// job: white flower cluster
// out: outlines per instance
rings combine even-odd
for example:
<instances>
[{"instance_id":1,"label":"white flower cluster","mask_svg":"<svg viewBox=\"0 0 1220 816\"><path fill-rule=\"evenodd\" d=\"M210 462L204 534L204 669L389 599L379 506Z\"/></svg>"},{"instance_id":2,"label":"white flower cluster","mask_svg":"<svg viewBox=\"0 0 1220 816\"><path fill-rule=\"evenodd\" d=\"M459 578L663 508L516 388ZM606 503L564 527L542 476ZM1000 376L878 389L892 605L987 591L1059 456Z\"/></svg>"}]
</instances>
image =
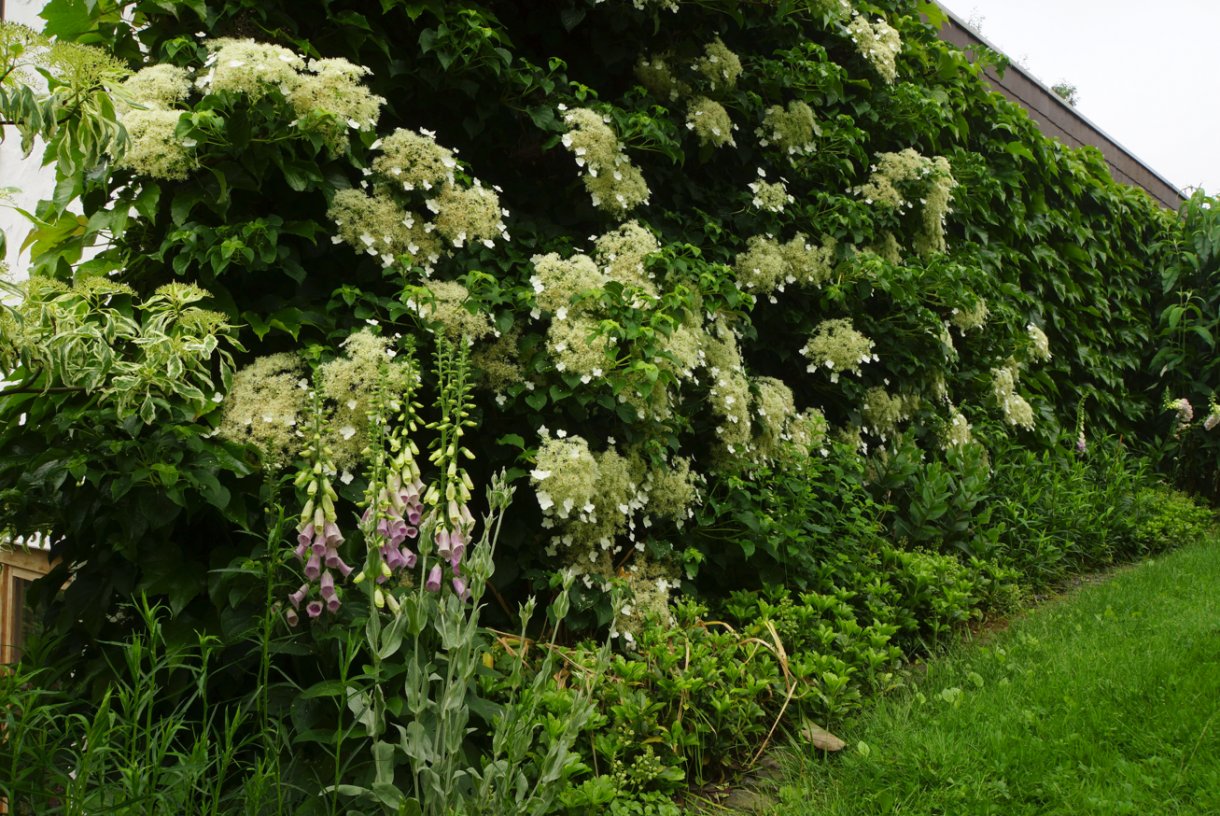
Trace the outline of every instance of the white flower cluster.
<instances>
[{"instance_id":1,"label":"white flower cluster","mask_svg":"<svg viewBox=\"0 0 1220 816\"><path fill-rule=\"evenodd\" d=\"M788 193L783 179L776 183L768 183L760 179L747 185L754 196L751 202L755 208L772 212L782 212L787 204L795 203L795 198Z\"/></svg>"},{"instance_id":2,"label":"white flower cluster","mask_svg":"<svg viewBox=\"0 0 1220 816\"><path fill-rule=\"evenodd\" d=\"M868 61L887 83L892 83L897 76L896 58L902 49L902 43L899 33L883 19L879 17L873 25L864 16L853 10L853 18L847 27L859 52Z\"/></svg>"},{"instance_id":3,"label":"white flower cluster","mask_svg":"<svg viewBox=\"0 0 1220 816\"><path fill-rule=\"evenodd\" d=\"M625 547L616 538L625 533L636 550L642 551L645 545L636 538L636 516L643 513L642 524L648 529L656 518L673 517L680 528L692 512L689 506L699 500L688 459L676 459L666 468L649 466L635 450L622 457L613 447L597 454L590 453L586 440L557 432L554 439L544 427L538 431L544 435L531 476L544 517L543 528L559 530L552 538L546 554L557 557L562 547L565 560L580 574L587 575L586 586L592 586L591 575L610 579L615 573L614 559Z\"/></svg>"},{"instance_id":4,"label":"white flower cluster","mask_svg":"<svg viewBox=\"0 0 1220 816\"><path fill-rule=\"evenodd\" d=\"M646 59L641 57L635 67L635 75L640 82L654 97L663 102L674 102L692 92L689 84L675 78L672 70L667 61L667 54Z\"/></svg>"},{"instance_id":5,"label":"white flower cluster","mask_svg":"<svg viewBox=\"0 0 1220 816\"><path fill-rule=\"evenodd\" d=\"M595 206L620 217L642 204L648 204L650 192L639 169L632 165L617 137L609 125L609 117L604 117L589 109L582 108L567 112L563 118L571 130L562 139L563 145L575 156L578 166L586 168L584 182Z\"/></svg>"},{"instance_id":6,"label":"white flower cluster","mask_svg":"<svg viewBox=\"0 0 1220 816\"><path fill-rule=\"evenodd\" d=\"M957 407L949 404L949 416L941 428L939 436L942 449L959 448L963 447L972 441L972 427Z\"/></svg>"},{"instance_id":7,"label":"white flower cluster","mask_svg":"<svg viewBox=\"0 0 1220 816\"><path fill-rule=\"evenodd\" d=\"M661 562L654 559L646 552L635 559L631 569L624 571L621 577L630 593L631 601L619 610L619 616L611 623L610 636L613 640L620 637L630 646L634 646L645 629L649 615L656 615L667 628L676 625L669 605L670 593L681 586L678 566L671 561Z\"/></svg>"},{"instance_id":8,"label":"white flower cluster","mask_svg":"<svg viewBox=\"0 0 1220 816\"><path fill-rule=\"evenodd\" d=\"M691 101L688 107L686 127L698 136L701 145L719 147L726 145L737 146L732 134L736 128L723 105L706 97L697 97Z\"/></svg>"},{"instance_id":9,"label":"white flower cluster","mask_svg":"<svg viewBox=\"0 0 1220 816\"><path fill-rule=\"evenodd\" d=\"M203 43L210 53L204 64L205 72L194 83L203 92L224 92L245 94L254 100L261 99L275 87L286 96L301 82L300 73L306 66L304 58L281 46L256 42L252 39L240 40L229 38L220 38Z\"/></svg>"},{"instance_id":10,"label":"white flower cluster","mask_svg":"<svg viewBox=\"0 0 1220 816\"><path fill-rule=\"evenodd\" d=\"M791 419L788 425L789 433L792 443L808 450L823 445L828 435L830 428L829 424L824 415L819 409L811 407Z\"/></svg>"},{"instance_id":11,"label":"white flower cluster","mask_svg":"<svg viewBox=\"0 0 1220 816\"><path fill-rule=\"evenodd\" d=\"M811 283L820 286L831 277L835 264L836 240L826 235L820 247L811 244L803 233L798 233L791 241L782 245L770 236L755 236L749 239L747 251L738 255L735 262L735 269L746 288L766 295L774 291L784 292L785 286L798 283Z\"/></svg>"},{"instance_id":12,"label":"white flower cluster","mask_svg":"<svg viewBox=\"0 0 1220 816\"><path fill-rule=\"evenodd\" d=\"M944 235L945 221L950 209L953 188L957 186L947 159L942 157L926 158L913 149L909 148L897 153L879 153L877 163L871 166L871 176L867 183L851 190L863 198L867 204L877 204L896 209L900 215L911 212L917 203L909 199L899 186L908 189L921 208L921 225L916 231L913 243L914 251L921 256L946 250Z\"/></svg>"},{"instance_id":13,"label":"white flower cluster","mask_svg":"<svg viewBox=\"0 0 1220 816\"><path fill-rule=\"evenodd\" d=\"M303 447L305 439L297 426L305 421L305 414L308 407L307 380L303 380L304 365L297 354L281 353L257 358L234 375L229 393L224 397L220 421L215 433L224 439L241 445L250 444L257 446L269 461L282 465L290 464Z\"/></svg>"},{"instance_id":14,"label":"white flower cluster","mask_svg":"<svg viewBox=\"0 0 1220 816\"><path fill-rule=\"evenodd\" d=\"M795 157L812 154L816 149L813 139L821 133L812 110L806 103L800 100L789 101L787 110L777 104L766 111L762 126L755 131L763 148L773 143L788 154L791 161L795 162Z\"/></svg>"},{"instance_id":15,"label":"white flower cluster","mask_svg":"<svg viewBox=\"0 0 1220 816\"><path fill-rule=\"evenodd\" d=\"M242 94L257 103L277 89L297 117L292 124L293 128L318 131L333 155L348 152L347 129L373 130L385 100L371 93L360 81L369 70L339 58L308 61L283 46L224 37L203 43L210 53L193 85L200 93ZM173 107L186 101L193 86L185 69L163 63L140 70L123 84L126 92L148 110L124 109L123 121L132 144L116 166L156 178L185 179L194 165L194 142L177 138L175 133L181 113Z\"/></svg>"},{"instance_id":16,"label":"white flower cluster","mask_svg":"<svg viewBox=\"0 0 1220 816\"><path fill-rule=\"evenodd\" d=\"M696 62L694 68L708 80L710 90L731 91L735 89L739 78L743 71L743 67L737 55L726 47L719 37L705 46L705 55Z\"/></svg>"},{"instance_id":17,"label":"white flower cluster","mask_svg":"<svg viewBox=\"0 0 1220 816\"><path fill-rule=\"evenodd\" d=\"M608 279L614 280L626 286L637 286L652 296L656 294L656 286L646 271L644 262L648 256L660 250L660 243L652 232L635 221L630 221L598 238L595 245L595 257L598 265Z\"/></svg>"},{"instance_id":18,"label":"white flower cluster","mask_svg":"<svg viewBox=\"0 0 1220 816\"><path fill-rule=\"evenodd\" d=\"M298 115L297 126L318 131L332 154L345 154L350 145L346 135L347 128L363 131L374 130L385 99L370 92L361 82L361 78L371 72L368 68L356 65L342 58L311 59L298 84L286 96Z\"/></svg>"},{"instance_id":19,"label":"white flower cluster","mask_svg":"<svg viewBox=\"0 0 1220 816\"><path fill-rule=\"evenodd\" d=\"M980 330L985 326L989 314L989 310L985 299L979 297L971 308L953 308L950 317L950 322L957 327L964 337L968 330L976 329Z\"/></svg>"},{"instance_id":20,"label":"white flower cluster","mask_svg":"<svg viewBox=\"0 0 1220 816\"><path fill-rule=\"evenodd\" d=\"M809 362L806 371L813 373L824 367L831 371L830 382L838 382L840 372L860 374L862 364L879 361L879 357L872 352L875 343L855 329L850 319L835 319L822 322L816 329L814 334L800 352Z\"/></svg>"},{"instance_id":21,"label":"white flower cluster","mask_svg":"<svg viewBox=\"0 0 1220 816\"><path fill-rule=\"evenodd\" d=\"M469 188L459 185L454 174L457 163L451 151L436 144L434 132L399 130L372 145L383 152L366 172L376 184L371 194L356 188L336 192L328 213L339 228L333 242L343 242L380 259L383 267L392 266L400 256L408 256L410 264L422 266L428 276L443 255L476 242L493 249L497 238L510 239L502 219L508 212L501 208L498 195L475 178ZM429 221L419 213L400 206L393 194L425 196L422 207L434 217Z\"/></svg>"},{"instance_id":22,"label":"white flower cluster","mask_svg":"<svg viewBox=\"0 0 1220 816\"><path fill-rule=\"evenodd\" d=\"M169 110L189 96L191 83L187 70L171 64L166 63L147 67L134 74L123 83L123 87L132 98L151 110Z\"/></svg>"},{"instance_id":23,"label":"white flower cluster","mask_svg":"<svg viewBox=\"0 0 1220 816\"><path fill-rule=\"evenodd\" d=\"M364 330L349 336L342 344L344 355L318 367L316 373L317 390L327 402L331 415L325 440L338 468L351 468L361 461L361 451L368 445L371 398L377 391L379 383L386 382L391 393L404 391L410 377L419 377L403 360L396 360L391 339Z\"/></svg>"},{"instance_id":24,"label":"white flower cluster","mask_svg":"<svg viewBox=\"0 0 1220 816\"><path fill-rule=\"evenodd\" d=\"M709 396L713 413L725 420L716 429L716 435L729 455L737 455L743 452L753 437L750 408L750 394L749 383L741 358L736 335L731 327L722 319L717 319L704 344L706 366L711 378Z\"/></svg>"},{"instance_id":25,"label":"white flower cluster","mask_svg":"<svg viewBox=\"0 0 1220 816\"><path fill-rule=\"evenodd\" d=\"M872 387L866 392L862 412L863 419L867 424L862 430L880 437L883 442L896 435L901 422L908 421L913 413L919 409L921 401L917 395L909 394L891 395L882 387Z\"/></svg>"},{"instance_id":26,"label":"white flower cluster","mask_svg":"<svg viewBox=\"0 0 1220 816\"><path fill-rule=\"evenodd\" d=\"M606 277L600 272L596 263L586 255L578 253L565 260L557 252L544 255L536 255L531 260L536 272L530 279L535 295L535 302L538 308L551 313L555 322L562 322L570 314L584 309L588 306L574 304L574 299L589 291L599 292L606 282Z\"/></svg>"},{"instance_id":27,"label":"white flower cluster","mask_svg":"<svg viewBox=\"0 0 1220 816\"><path fill-rule=\"evenodd\" d=\"M1034 426L1032 406L1016 391L1016 385L1019 380L1019 370L1015 362L1011 361L1004 367L991 369L993 392L1009 424L1032 430Z\"/></svg>"},{"instance_id":28,"label":"white flower cluster","mask_svg":"<svg viewBox=\"0 0 1220 816\"><path fill-rule=\"evenodd\" d=\"M1031 322L1027 327L1027 332L1031 343L1030 352L1030 356L1034 359L1045 361L1050 361L1052 357L1047 336L1041 329Z\"/></svg>"},{"instance_id":29,"label":"white flower cluster","mask_svg":"<svg viewBox=\"0 0 1220 816\"><path fill-rule=\"evenodd\" d=\"M547 348L559 371L580 374L585 383L601 377L604 369L610 369L614 359L606 354L614 346L613 339L597 333L598 321L583 311L562 320L554 319L547 331Z\"/></svg>"},{"instance_id":30,"label":"white flower cluster","mask_svg":"<svg viewBox=\"0 0 1220 816\"><path fill-rule=\"evenodd\" d=\"M678 4L677 0L632 0L634 7L638 10L646 10L650 7L657 7L661 9L665 9L676 13L678 10Z\"/></svg>"},{"instance_id":31,"label":"white flower cluster","mask_svg":"<svg viewBox=\"0 0 1220 816\"><path fill-rule=\"evenodd\" d=\"M494 330L490 316L483 312L471 312L467 307L470 296L468 289L457 281L431 281L406 300L405 305L426 320L441 323L446 336L456 342L465 336L471 344L492 334Z\"/></svg>"}]
</instances>

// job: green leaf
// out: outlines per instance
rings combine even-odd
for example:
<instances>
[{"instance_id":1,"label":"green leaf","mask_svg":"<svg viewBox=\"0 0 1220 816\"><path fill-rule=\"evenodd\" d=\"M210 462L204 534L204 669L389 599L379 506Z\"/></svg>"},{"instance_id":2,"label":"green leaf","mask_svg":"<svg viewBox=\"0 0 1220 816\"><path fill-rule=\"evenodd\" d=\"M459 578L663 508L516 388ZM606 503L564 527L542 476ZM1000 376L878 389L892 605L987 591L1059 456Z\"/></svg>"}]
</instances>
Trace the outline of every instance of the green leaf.
<instances>
[{"instance_id":1,"label":"green leaf","mask_svg":"<svg viewBox=\"0 0 1220 816\"><path fill-rule=\"evenodd\" d=\"M523 439L521 436L514 434L508 434L497 440L497 444L502 445L508 445L523 449L526 447Z\"/></svg>"},{"instance_id":2,"label":"green leaf","mask_svg":"<svg viewBox=\"0 0 1220 816\"><path fill-rule=\"evenodd\" d=\"M1011 142L1006 146L1006 150L1013 155L1022 157L1032 162L1036 161L1035 156L1026 145L1020 142Z\"/></svg>"},{"instance_id":3,"label":"green leaf","mask_svg":"<svg viewBox=\"0 0 1220 816\"><path fill-rule=\"evenodd\" d=\"M373 792L380 799L382 803L396 809L401 807L406 801L405 795L396 787L392 783L376 782L373 785Z\"/></svg>"},{"instance_id":4,"label":"green leaf","mask_svg":"<svg viewBox=\"0 0 1220 816\"><path fill-rule=\"evenodd\" d=\"M524 398L527 404L536 411L541 411L547 402L547 395L540 391L528 395Z\"/></svg>"},{"instance_id":5,"label":"green leaf","mask_svg":"<svg viewBox=\"0 0 1220 816\"><path fill-rule=\"evenodd\" d=\"M315 684L298 696L302 699L312 699L318 697L331 697L342 696L345 692L346 684L340 680L326 680Z\"/></svg>"}]
</instances>

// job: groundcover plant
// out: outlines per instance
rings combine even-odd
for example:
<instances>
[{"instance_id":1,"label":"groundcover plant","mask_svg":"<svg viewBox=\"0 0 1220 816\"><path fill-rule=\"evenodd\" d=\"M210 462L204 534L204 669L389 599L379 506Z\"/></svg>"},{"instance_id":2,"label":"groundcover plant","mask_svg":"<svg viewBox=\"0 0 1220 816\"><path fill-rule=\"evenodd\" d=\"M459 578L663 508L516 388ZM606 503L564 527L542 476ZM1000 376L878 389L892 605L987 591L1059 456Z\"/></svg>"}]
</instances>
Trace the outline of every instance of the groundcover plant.
<instances>
[{"instance_id":1,"label":"groundcover plant","mask_svg":"<svg viewBox=\"0 0 1220 816\"><path fill-rule=\"evenodd\" d=\"M1083 495L1127 470L1105 434L1138 435L1155 404L1147 362L1161 256L1187 229L1140 192L1113 183L1099 154L1054 143L979 80L983 65L935 39L936 7L908 2L399 2L50 2L44 36L4 25L4 115L51 144L59 185L32 215L30 278L0 324L0 360L11 385L0 394L0 497L11 536L48 533L61 564L33 593L47 620L46 658L72 660L37 682L73 689L63 711L101 723L109 690L162 670L124 661L136 639L173 654L140 716L175 718L206 755L225 712L259 710L257 721L232 715L234 761L214 779L212 809L264 806L319 812L497 807L529 813L650 797L749 760L793 716L840 717L890 682L905 653L931 647L980 605L1010 602L1019 580L1114 557L1115 549L1059 542L1020 552L998 523L989 478L994 453L1035 449ZM65 736L43 765L51 773L88 748ZM1072 457L1087 428L1099 464ZM546 622L520 613L538 595L549 601ZM1135 477L1098 495L1136 495ZM247 742L253 723L283 739Z\"/></svg>"}]
</instances>

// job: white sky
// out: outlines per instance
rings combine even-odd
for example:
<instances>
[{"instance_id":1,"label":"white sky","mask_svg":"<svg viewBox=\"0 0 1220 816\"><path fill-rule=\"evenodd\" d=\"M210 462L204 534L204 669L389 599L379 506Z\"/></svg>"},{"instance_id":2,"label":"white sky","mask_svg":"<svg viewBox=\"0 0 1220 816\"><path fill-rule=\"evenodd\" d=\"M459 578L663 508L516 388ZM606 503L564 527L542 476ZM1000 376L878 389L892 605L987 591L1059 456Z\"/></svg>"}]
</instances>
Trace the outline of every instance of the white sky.
<instances>
[{"instance_id":1,"label":"white sky","mask_svg":"<svg viewBox=\"0 0 1220 816\"><path fill-rule=\"evenodd\" d=\"M1220 107L1215 99L1220 76L1215 57L1220 54L1215 32L1220 31L1220 0L942 0L938 1L964 20L982 16L981 33L997 47L1049 86L1065 79L1078 87L1078 110L1157 173L1180 188L1196 186L1220 195Z\"/></svg>"}]
</instances>

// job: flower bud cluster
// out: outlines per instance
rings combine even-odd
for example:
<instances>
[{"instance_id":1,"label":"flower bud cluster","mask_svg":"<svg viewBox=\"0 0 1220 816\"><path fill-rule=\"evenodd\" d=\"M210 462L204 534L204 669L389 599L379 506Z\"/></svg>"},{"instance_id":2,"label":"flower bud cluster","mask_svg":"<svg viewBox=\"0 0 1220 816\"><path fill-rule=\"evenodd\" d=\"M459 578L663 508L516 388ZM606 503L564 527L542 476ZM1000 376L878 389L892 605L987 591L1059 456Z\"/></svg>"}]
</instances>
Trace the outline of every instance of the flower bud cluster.
<instances>
[{"instance_id":1,"label":"flower bud cluster","mask_svg":"<svg viewBox=\"0 0 1220 816\"><path fill-rule=\"evenodd\" d=\"M633 220L622 224L618 228L599 237L596 241L594 255L598 266L606 277L628 286L634 286L644 289L646 293L653 295L657 294L656 285L646 272L645 261L648 256L660 250L660 243L650 230Z\"/></svg>"},{"instance_id":2,"label":"flower bud cluster","mask_svg":"<svg viewBox=\"0 0 1220 816\"><path fill-rule=\"evenodd\" d=\"M453 344L442 336L438 338L436 356L440 390L438 402L442 418L426 427L436 431L437 435L432 442L429 461L438 468L440 478L427 489L423 502L430 507L426 526L434 532L434 542L441 560L449 564L454 592L464 600L470 597L467 578L461 566L467 546L473 543L475 520L469 508L473 487L472 479L459 462L474 459L474 454L464 446L462 438L476 423L469 418L473 405L470 395L468 343ZM443 576L442 564L435 564L429 573L424 587L430 591L439 592Z\"/></svg>"},{"instance_id":3,"label":"flower bud cluster","mask_svg":"<svg viewBox=\"0 0 1220 816\"><path fill-rule=\"evenodd\" d=\"M873 387L866 392L861 415L867 424L863 430L881 438L883 442L896 435L900 423L909 420L914 412L919 409L921 402L919 396L910 394L891 395L882 387Z\"/></svg>"},{"instance_id":4,"label":"flower bud cluster","mask_svg":"<svg viewBox=\"0 0 1220 816\"><path fill-rule=\"evenodd\" d=\"M972 427L957 407L950 404L948 417L940 429L939 438L942 449L947 450L951 448L960 448L972 442Z\"/></svg>"},{"instance_id":5,"label":"flower bud cluster","mask_svg":"<svg viewBox=\"0 0 1220 816\"><path fill-rule=\"evenodd\" d=\"M771 236L755 236L749 239L747 251L736 257L735 268L746 289L767 295L775 291L784 292L786 286L798 283L810 283L820 286L831 278L835 264L836 241L831 236L824 237L822 246L813 245L803 233L798 233L791 241L782 245Z\"/></svg>"},{"instance_id":6,"label":"flower bud cluster","mask_svg":"<svg viewBox=\"0 0 1220 816\"><path fill-rule=\"evenodd\" d=\"M715 429L718 438L729 455L740 454L753 437L750 408L751 395L740 352L736 335L733 330L724 320L719 319L708 334L703 346L706 357L706 365L711 378L709 397L713 414L720 416L724 421Z\"/></svg>"},{"instance_id":7,"label":"flower bud cluster","mask_svg":"<svg viewBox=\"0 0 1220 816\"><path fill-rule=\"evenodd\" d=\"M284 465L291 463L304 446L304 432L299 425L306 420L309 404L303 363L297 354L281 353L257 358L234 375L229 393L224 398L217 435L236 444L257 446L269 463Z\"/></svg>"},{"instance_id":8,"label":"flower bud cluster","mask_svg":"<svg viewBox=\"0 0 1220 816\"><path fill-rule=\"evenodd\" d=\"M1012 425L1032 430L1034 423L1032 407L1016 390L1016 385L1019 380L1019 369L1016 363L1010 360L1005 367L991 369L993 394L999 403L1006 420Z\"/></svg>"},{"instance_id":9,"label":"flower bud cluster","mask_svg":"<svg viewBox=\"0 0 1220 816\"><path fill-rule=\"evenodd\" d=\"M812 154L816 149L813 138L821 133L812 110L804 101L794 100L788 103L787 110L777 104L766 111L762 126L754 131L763 147L774 144L790 156L790 160L795 161L795 157Z\"/></svg>"},{"instance_id":10,"label":"flower bud cluster","mask_svg":"<svg viewBox=\"0 0 1220 816\"><path fill-rule=\"evenodd\" d=\"M878 356L871 351L876 344L855 329L850 319L837 319L822 322L816 329L814 334L800 352L809 361L807 371L812 373L824 367L830 371L831 382L837 382L841 372L861 373L860 365L879 361Z\"/></svg>"},{"instance_id":11,"label":"flower bud cluster","mask_svg":"<svg viewBox=\"0 0 1220 816\"><path fill-rule=\"evenodd\" d=\"M947 215L951 210L952 191L957 186L948 160L942 157L926 158L913 149L909 148L897 153L880 153L876 164L872 165L870 179L866 184L853 188L852 192L862 197L868 203L894 209L901 215L913 211L917 204L921 209L920 225L914 237L913 248L921 256L945 251L944 227Z\"/></svg>"},{"instance_id":12,"label":"flower bud cluster","mask_svg":"<svg viewBox=\"0 0 1220 816\"><path fill-rule=\"evenodd\" d=\"M953 308L951 313L950 322L961 330L963 337L967 331L974 329L981 329L985 326L989 314L989 310L985 299L979 297L971 308Z\"/></svg>"},{"instance_id":13,"label":"flower bud cluster","mask_svg":"<svg viewBox=\"0 0 1220 816\"><path fill-rule=\"evenodd\" d=\"M1030 350L1030 357L1042 361L1050 361L1052 357L1047 336L1041 329L1031 322L1027 327L1027 332L1031 343Z\"/></svg>"},{"instance_id":14,"label":"flower bud cluster","mask_svg":"<svg viewBox=\"0 0 1220 816\"><path fill-rule=\"evenodd\" d=\"M859 52L873 67L887 83L892 83L897 75L896 58L902 49L902 41L898 31L879 16L874 24L870 24L866 17L853 10L853 20L846 26Z\"/></svg>"},{"instance_id":15,"label":"flower bud cluster","mask_svg":"<svg viewBox=\"0 0 1220 816\"><path fill-rule=\"evenodd\" d=\"M144 68L131 76L123 84L124 90L135 100L151 110L168 110L184 100L190 94L191 82L186 70L170 63L163 63Z\"/></svg>"},{"instance_id":16,"label":"flower bud cluster","mask_svg":"<svg viewBox=\"0 0 1220 816\"><path fill-rule=\"evenodd\" d=\"M782 212L787 204L795 203L795 198L788 193L783 179L776 183L768 183L761 180L748 184L748 186L754 196L751 202L755 208L772 212Z\"/></svg>"},{"instance_id":17,"label":"flower bud cluster","mask_svg":"<svg viewBox=\"0 0 1220 816\"><path fill-rule=\"evenodd\" d=\"M594 206L620 217L641 204L648 204L650 193L641 173L631 162L614 132L609 125L609 118L582 107L568 112L563 117L570 130L562 139L562 143L575 157L578 166L586 168L584 179L585 185L592 198Z\"/></svg>"},{"instance_id":18,"label":"flower bud cluster","mask_svg":"<svg viewBox=\"0 0 1220 816\"><path fill-rule=\"evenodd\" d=\"M469 290L459 282L431 281L406 300L405 305L425 320L442 323L444 334L452 341L458 342L465 338L470 342L479 340L492 334L494 330L490 316L483 312L471 312L466 308L470 298Z\"/></svg>"},{"instance_id":19,"label":"flower bud cluster","mask_svg":"<svg viewBox=\"0 0 1220 816\"><path fill-rule=\"evenodd\" d=\"M736 128L723 105L706 97L696 97L688 105L686 127L697 135L702 146L722 147L726 145L737 146L732 134Z\"/></svg>"}]
</instances>

